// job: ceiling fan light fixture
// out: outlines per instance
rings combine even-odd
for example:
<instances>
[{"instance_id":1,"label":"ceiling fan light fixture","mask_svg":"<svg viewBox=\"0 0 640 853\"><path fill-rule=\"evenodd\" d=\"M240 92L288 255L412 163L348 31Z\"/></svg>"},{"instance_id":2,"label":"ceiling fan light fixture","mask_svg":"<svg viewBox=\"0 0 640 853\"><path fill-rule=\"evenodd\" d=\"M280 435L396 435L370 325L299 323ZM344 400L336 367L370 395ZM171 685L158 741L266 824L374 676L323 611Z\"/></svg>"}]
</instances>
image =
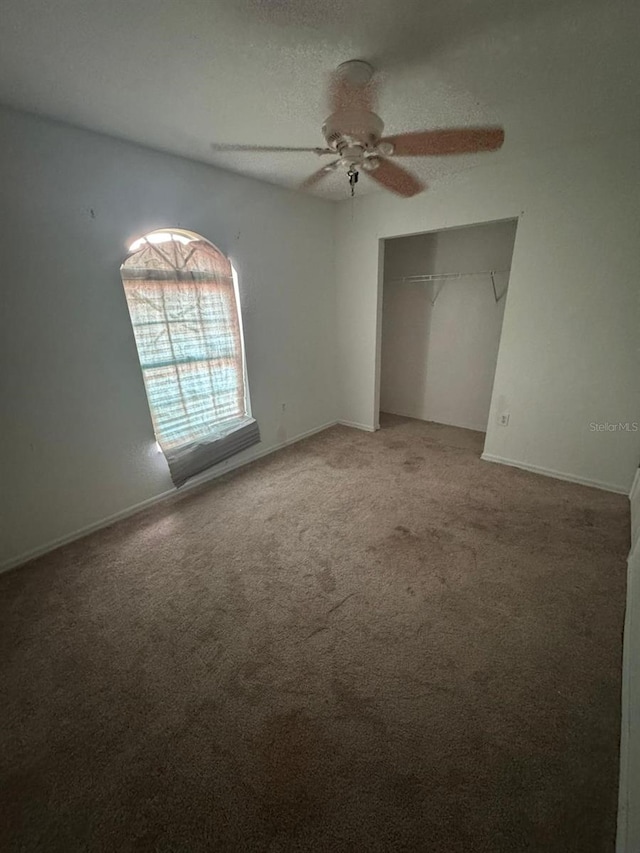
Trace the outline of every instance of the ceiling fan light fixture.
<instances>
[{"instance_id":1,"label":"ceiling fan light fixture","mask_svg":"<svg viewBox=\"0 0 640 853\"><path fill-rule=\"evenodd\" d=\"M392 156L395 151L395 147L393 143L388 141L382 141L378 144L377 149L380 154L384 156Z\"/></svg>"},{"instance_id":2,"label":"ceiling fan light fixture","mask_svg":"<svg viewBox=\"0 0 640 853\"><path fill-rule=\"evenodd\" d=\"M361 168L366 172L372 172L376 170L380 166L380 162L379 158L374 156L375 157L368 157L363 160L361 164Z\"/></svg>"}]
</instances>

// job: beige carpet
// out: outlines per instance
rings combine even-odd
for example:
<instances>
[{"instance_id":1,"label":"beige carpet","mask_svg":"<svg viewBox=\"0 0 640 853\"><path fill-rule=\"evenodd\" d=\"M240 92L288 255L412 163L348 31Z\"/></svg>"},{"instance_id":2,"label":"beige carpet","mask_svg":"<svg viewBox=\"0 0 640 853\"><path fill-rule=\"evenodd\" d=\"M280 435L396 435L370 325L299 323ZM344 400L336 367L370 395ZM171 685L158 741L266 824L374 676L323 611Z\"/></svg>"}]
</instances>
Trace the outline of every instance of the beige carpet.
<instances>
[{"instance_id":1,"label":"beige carpet","mask_svg":"<svg viewBox=\"0 0 640 853\"><path fill-rule=\"evenodd\" d=\"M479 461L482 434L388 417L376 435L338 427L0 577L2 657L0 848L4 851L324 851L422 851L436 853L613 851L617 792L621 639L629 530L626 498Z\"/></svg>"}]
</instances>

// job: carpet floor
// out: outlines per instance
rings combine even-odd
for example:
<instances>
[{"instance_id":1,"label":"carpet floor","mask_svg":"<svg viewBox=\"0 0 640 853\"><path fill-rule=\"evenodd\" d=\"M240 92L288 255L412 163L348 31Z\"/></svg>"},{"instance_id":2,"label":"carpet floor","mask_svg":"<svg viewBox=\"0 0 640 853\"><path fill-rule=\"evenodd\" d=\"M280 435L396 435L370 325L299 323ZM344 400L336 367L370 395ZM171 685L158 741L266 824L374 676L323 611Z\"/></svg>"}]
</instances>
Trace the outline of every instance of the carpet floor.
<instances>
[{"instance_id":1,"label":"carpet floor","mask_svg":"<svg viewBox=\"0 0 640 853\"><path fill-rule=\"evenodd\" d=\"M338 426L218 480L58 550L0 578L2 649L0 848L5 851L145 851L197 853L201 851L363 851L613 853L615 833L625 559L629 544L628 501L623 497L480 461L483 434L388 416L374 435Z\"/></svg>"}]
</instances>

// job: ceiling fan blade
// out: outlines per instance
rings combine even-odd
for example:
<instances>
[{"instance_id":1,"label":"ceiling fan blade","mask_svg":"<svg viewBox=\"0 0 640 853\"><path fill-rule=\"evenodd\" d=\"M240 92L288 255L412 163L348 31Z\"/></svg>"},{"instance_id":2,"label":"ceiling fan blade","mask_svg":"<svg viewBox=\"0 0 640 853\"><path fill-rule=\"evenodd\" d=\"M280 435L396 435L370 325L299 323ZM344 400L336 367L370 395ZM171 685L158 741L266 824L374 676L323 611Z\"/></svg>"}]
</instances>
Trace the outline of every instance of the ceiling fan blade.
<instances>
[{"instance_id":1,"label":"ceiling fan blade","mask_svg":"<svg viewBox=\"0 0 640 853\"><path fill-rule=\"evenodd\" d=\"M390 143L394 146L394 156L435 156L474 153L499 150L504 141L504 130L500 127L472 127L470 128L452 128L428 131L420 131L385 137L381 142Z\"/></svg>"},{"instance_id":2,"label":"ceiling fan blade","mask_svg":"<svg viewBox=\"0 0 640 853\"><path fill-rule=\"evenodd\" d=\"M243 145L216 143L212 143L210 148L214 151L227 152L311 152L319 155L326 154L335 154L334 150L327 148L313 148L297 147L275 146Z\"/></svg>"},{"instance_id":3,"label":"ceiling fan blade","mask_svg":"<svg viewBox=\"0 0 640 853\"><path fill-rule=\"evenodd\" d=\"M426 189L426 185L404 169L398 165L380 156L378 168L369 172L365 172L369 177L376 181L387 189L403 197L408 198L413 196L421 192Z\"/></svg>"},{"instance_id":4,"label":"ceiling fan blade","mask_svg":"<svg viewBox=\"0 0 640 853\"><path fill-rule=\"evenodd\" d=\"M354 83L339 69L331 74L329 82L329 104L332 112L348 109L361 109L375 112L378 89L377 81L372 79L365 83Z\"/></svg>"},{"instance_id":5,"label":"ceiling fan blade","mask_svg":"<svg viewBox=\"0 0 640 853\"><path fill-rule=\"evenodd\" d=\"M311 188L333 171L335 166L340 160L336 160L331 163L324 166L308 177L299 187L300 190L306 190Z\"/></svg>"}]
</instances>

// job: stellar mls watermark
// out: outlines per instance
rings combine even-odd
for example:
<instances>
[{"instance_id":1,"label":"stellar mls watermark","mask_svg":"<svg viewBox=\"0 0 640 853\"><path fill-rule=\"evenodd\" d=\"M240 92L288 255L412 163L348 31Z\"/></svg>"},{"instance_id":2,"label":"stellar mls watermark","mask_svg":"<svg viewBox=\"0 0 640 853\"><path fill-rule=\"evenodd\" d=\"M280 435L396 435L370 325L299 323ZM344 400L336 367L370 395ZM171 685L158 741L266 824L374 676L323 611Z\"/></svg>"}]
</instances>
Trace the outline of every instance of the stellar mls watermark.
<instances>
[{"instance_id":1,"label":"stellar mls watermark","mask_svg":"<svg viewBox=\"0 0 640 853\"><path fill-rule=\"evenodd\" d=\"M637 422L616 422L612 423L608 422L591 422L589 425L589 430L593 432L638 432L640 428L640 424Z\"/></svg>"}]
</instances>

